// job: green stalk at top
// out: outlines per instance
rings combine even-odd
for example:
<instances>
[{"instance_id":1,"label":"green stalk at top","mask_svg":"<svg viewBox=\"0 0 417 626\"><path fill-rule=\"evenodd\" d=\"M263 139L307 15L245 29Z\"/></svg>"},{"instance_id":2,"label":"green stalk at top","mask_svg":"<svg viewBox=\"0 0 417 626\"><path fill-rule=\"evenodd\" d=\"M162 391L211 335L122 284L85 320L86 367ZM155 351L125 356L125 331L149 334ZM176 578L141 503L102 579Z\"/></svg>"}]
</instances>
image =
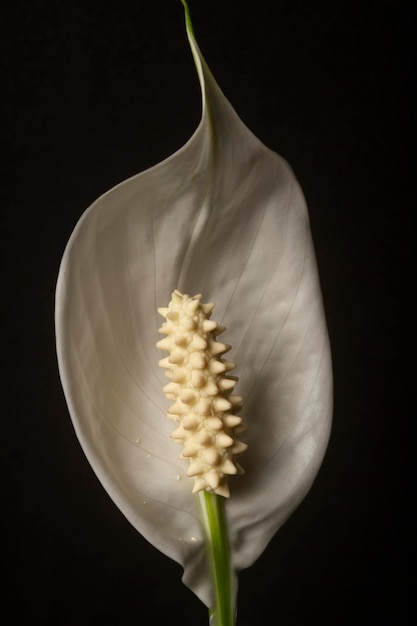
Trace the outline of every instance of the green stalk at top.
<instances>
[{"instance_id":1,"label":"green stalk at top","mask_svg":"<svg viewBox=\"0 0 417 626\"><path fill-rule=\"evenodd\" d=\"M187 3L186 0L181 0L184 7L186 23L186 25L189 31L193 34L194 34L193 29L189 8Z\"/></svg>"}]
</instances>

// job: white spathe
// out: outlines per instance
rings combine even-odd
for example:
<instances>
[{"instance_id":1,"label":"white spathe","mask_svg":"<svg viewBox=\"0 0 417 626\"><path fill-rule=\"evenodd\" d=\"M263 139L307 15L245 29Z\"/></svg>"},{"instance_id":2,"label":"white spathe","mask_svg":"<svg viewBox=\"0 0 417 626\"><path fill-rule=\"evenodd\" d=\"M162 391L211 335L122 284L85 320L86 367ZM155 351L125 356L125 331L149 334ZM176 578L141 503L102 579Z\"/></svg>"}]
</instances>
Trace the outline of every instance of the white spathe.
<instances>
[{"instance_id":1,"label":"white spathe","mask_svg":"<svg viewBox=\"0 0 417 626\"><path fill-rule=\"evenodd\" d=\"M180 459L177 445L169 438L173 426L164 416L169 403L161 390L167 381L157 366L162 354L156 347L158 322L157 306L166 306L174 288L216 303L213 319L228 327L221 340L233 345L228 357L238 365L234 373L240 377L235 391L243 397L248 449L241 458L247 474L230 479L231 495L226 508L229 525L232 562L235 572L252 564L310 488L325 453L330 430L332 407L332 380L330 350L315 259L304 198L287 162L264 146L242 123L216 84L188 27L187 31L202 86L202 119L195 133L183 148L156 166L124 182L100 197L82 216L71 237L62 260L56 293L56 331L59 368L66 399L78 438L91 465L107 492L134 527L152 544L184 567L184 582L210 607L212 594L196 495L192 495L193 479L186 477L188 462Z\"/></svg>"}]
</instances>

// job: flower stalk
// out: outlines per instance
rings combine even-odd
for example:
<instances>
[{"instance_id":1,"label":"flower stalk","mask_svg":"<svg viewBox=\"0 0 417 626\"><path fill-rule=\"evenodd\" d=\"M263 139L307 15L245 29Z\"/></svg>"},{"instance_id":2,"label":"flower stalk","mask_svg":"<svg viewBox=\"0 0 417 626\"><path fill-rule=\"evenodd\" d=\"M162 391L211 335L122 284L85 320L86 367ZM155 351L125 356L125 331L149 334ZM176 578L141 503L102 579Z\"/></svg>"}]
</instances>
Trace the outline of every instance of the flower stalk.
<instances>
[{"instance_id":1,"label":"flower stalk","mask_svg":"<svg viewBox=\"0 0 417 626\"><path fill-rule=\"evenodd\" d=\"M234 626L235 620L234 593L233 595L229 542L224 498L208 491L201 491L199 496L201 515L205 533L205 537L211 572L214 591L214 608L210 610L210 625L215 626Z\"/></svg>"}]
</instances>

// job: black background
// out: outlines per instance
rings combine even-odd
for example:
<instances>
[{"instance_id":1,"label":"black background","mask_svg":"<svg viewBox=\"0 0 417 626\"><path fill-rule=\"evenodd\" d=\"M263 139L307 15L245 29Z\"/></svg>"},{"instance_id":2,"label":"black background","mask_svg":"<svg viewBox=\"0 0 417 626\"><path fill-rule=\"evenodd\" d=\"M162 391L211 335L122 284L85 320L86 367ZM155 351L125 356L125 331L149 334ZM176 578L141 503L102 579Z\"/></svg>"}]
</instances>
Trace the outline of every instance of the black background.
<instances>
[{"instance_id":1,"label":"black background","mask_svg":"<svg viewBox=\"0 0 417 626\"><path fill-rule=\"evenodd\" d=\"M411 509L414 496L415 401L414 284L409 270L414 242L415 178L411 16L402 2L355 0L348 2L280 0L245 4L238 1L189 0L195 31L201 48L219 84L245 123L263 142L284 156L291 164L306 194L319 265L334 360L335 392L334 426L327 456L311 492L253 567L241 573L238 626L255 624L293 626L315 623L324 625L413 624L415 619L414 532ZM94 476L75 437L60 386L55 356L53 318L55 282L63 249L79 217L89 204L113 185L167 157L188 139L200 119L200 95L178 0L82 2L16 2L3 21L1 42L3 73L2 121L6 159L3 169L3 349L5 368L1 438L2 457L3 545L2 624L53 624L65 626L129 626L161 622L195 626L207 623L206 608L180 582L181 569L142 539L114 506Z\"/></svg>"}]
</instances>

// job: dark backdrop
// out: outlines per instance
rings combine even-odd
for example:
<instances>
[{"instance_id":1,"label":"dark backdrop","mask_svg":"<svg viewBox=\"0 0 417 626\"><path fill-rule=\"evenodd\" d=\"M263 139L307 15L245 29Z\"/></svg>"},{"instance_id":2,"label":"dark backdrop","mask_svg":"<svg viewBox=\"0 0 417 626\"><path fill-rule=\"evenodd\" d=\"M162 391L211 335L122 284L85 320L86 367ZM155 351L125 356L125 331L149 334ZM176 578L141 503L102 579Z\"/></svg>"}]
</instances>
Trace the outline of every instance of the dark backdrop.
<instances>
[{"instance_id":1,"label":"dark backdrop","mask_svg":"<svg viewBox=\"0 0 417 626\"><path fill-rule=\"evenodd\" d=\"M410 340L415 323L410 262L414 237L415 173L410 18L403 2L353 0L349 2L282 0L257 2L190 0L196 36L218 82L251 131L291 162L308 200L333 351L335 383L334 427L326 459L311 492L256 564L240 575L239 626L255 624L293 626L315 623L325 626L415 623L415 593L412 514L415 434L415 348ZM179 0L99 2L16 1L3 21L2 48L3 79L2 114L5 155L2 210L4 386L1 436L4 556L1 610L3 624L82 626L131 626L163 622L194 626L207 623L206 609L180 582L181 569L143 540L114 506L93 474L75 437L61 389L55 357L53 318L55 281L64 247L79 217L93 200L117 183L166 157L186 141L199 121L200 98Z\"/></svg>"}]
</instances>

